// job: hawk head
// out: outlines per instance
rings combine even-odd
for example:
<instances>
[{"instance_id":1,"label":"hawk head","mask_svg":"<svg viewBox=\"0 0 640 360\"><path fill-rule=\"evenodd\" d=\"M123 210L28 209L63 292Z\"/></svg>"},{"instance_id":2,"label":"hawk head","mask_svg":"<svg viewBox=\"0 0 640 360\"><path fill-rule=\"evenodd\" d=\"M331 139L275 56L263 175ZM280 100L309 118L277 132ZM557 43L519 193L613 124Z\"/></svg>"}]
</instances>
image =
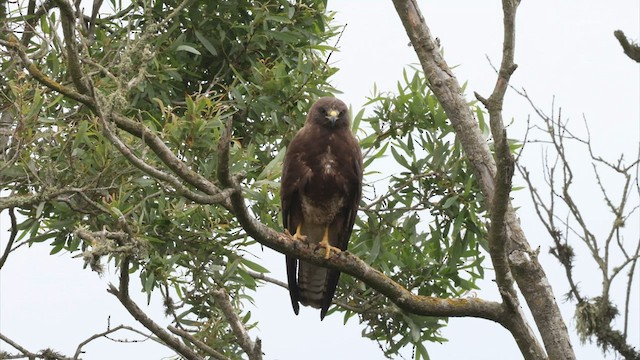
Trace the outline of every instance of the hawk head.
<instances>
[{"instance_id":1,"label":"hawk head","mask_svg":"<svg viewBox=\"0 0 640 360\"><path fill-rule=\"evenodd\" d=\"M328 127L334 129L345 127L349 128L349 118L348 109L345 103L338 99L333 97L323 97L316 101L309 111L307 121L313 122L316 125Z\"/></svg>"}]
</instances>

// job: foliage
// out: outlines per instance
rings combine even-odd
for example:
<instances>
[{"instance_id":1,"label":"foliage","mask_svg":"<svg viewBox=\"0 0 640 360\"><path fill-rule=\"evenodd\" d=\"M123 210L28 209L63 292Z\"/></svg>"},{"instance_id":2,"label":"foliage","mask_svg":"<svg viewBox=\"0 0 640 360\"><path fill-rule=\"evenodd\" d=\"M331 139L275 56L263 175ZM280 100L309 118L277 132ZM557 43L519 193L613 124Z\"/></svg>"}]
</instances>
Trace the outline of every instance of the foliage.
<instances>
[{"instance_id":1,"label":"foliage","mask_svg":"<svg viewBox=\"0 0 640 360\"><path fill-rule=\"evenodd\" d=\"M486 231L482 198L473 174L465 159L450 122L419 70L410 77L405 69L403 80L397 84L398 93L375 93L368 103L374 107L372 116L363 119L366 125L361 145L367 155L365 162L369 182L357 227L350 250L373 266L418 295L446 298L461 296L476 288L475 281L483 276L481 246L486 247ZM404 313L387 299L362 284L352 285L353 279L348 277L344 282L349 291L342 294L342 300L360 312L360 319L368 324L367 336L386 344L386 352L390 357L401 347L409 343L416 346L417 356L428 357L422 343L426 341L443 341L438 332L447 320ZM346 310L345 319L354 315L353 311Z\"/></svg>"},{"instance_id":2,"label":"foliage","mask_svg":"<svg viewBox=\"0 0 640 360\"><path fill-rule=\"evenodd\" d=\"M213 300L212 291L224 287L247 329L255 325L242 306L260 284L255 274L269 272L246 251L252 241L225 206L187 197L185 191L199 192L194 180L182 189L165 178L151 176L132 157L170 177L181 166L206 179L217 179L218 145L228 122L234 127L230 172L244 174L243 191L257 219L272 228L279 229L277 192L281 161L287 143L303 122L305 111L316 97L336 92L327 81L338 70L324 63L337 28L330 25L323 0L207 2L143 1L126 6L111 0L111 13L92 23L87 19L78 22L77 51L81 71L106 113L101 114L25 74L15 47L1 55L2 78L0 85L2 117L11 119L11 135L0 160L0 185L12 197L26 201L13 204L23 216L18 241L31 245L49 243L52 255L64 250L75 256L80 251L91 269L100 271L104 257L118 265L130 260L146 292L161 291L174 326L192 331L198 339L230 358L239 358L242 352L226 318ZM362 147L367 156L367 192L350 250L418 295L456 298L475 288L474 281L483 275L480 250L486 235L482 197L449 121L419 72L398 84L398 94L376 94L370 101L375 113L364 120L362 111L354 119L355 128L362 122ZM416 346L416 358L428 358L423 341L443 341L438 332L447 320L405 314L387 299L349 277L343 275L335 311L344 312L345 321L357 313L366 325L365 335L381 343L390 357L408 343ZM22 47L42 76L66 87L75 73L66 38L57 30L64 25L64 14L45 7L28 10L19 3L0 24L15 33L22 32ZM117 131L105 118L124 116L156 137L181 161L179 165L169 163L157 152L149 150L148 139L121 125ZM372 183L382 167L398 169L394 174ZM3 45L13 43L9 35L2 35ZM389 186L385 192L379 188L386 181Z\"/></svg>"}]
</instances>

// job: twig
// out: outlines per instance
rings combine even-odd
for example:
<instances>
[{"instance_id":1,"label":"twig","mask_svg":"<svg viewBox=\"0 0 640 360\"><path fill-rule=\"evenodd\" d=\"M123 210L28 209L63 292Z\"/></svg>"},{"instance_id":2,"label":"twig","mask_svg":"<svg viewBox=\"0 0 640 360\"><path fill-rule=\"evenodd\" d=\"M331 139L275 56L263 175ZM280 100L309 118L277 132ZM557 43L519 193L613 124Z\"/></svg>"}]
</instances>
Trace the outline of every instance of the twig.
<instances>
[{"instance_id":1,"label":"twig","mask_svg":"<svg viewBox=\"0 0 640 360\"><path fill-rule=\"evenodd\" d=\"M256 279L259 279L286 289L288 289L288 284L282 281L267 276L262 273L255 272L247 269L247 273L252 277Z\"/></svg>"},{"instance_id":2,"label":"twig","mask_svg":"<svg viewBox=\"0 0 640 360\"><path fill-rule=\"evenodd\" d=\"M348 24L345 24L342 29L333 47L334 49L337 48L338 45L345 31ZM334 51L335 50L331 50L324 63L328 65L330 58L332 55Z\"/></svg>"},{"instance_id":3,"label":"twig","mask_svg":"<svg viewBox=\"0 0 640 360\"><path fill-rule=\"evenodd\" d=\"M108 338L107 335L114 333L120 330L128 330L138 334L144 336L148 339L151 339L159 343L164 345L163 343L154 338L149 335L145 334L140 331L128 326L122 325L117 326L106 330L100 333L95 334L91 336L79 344L73 357L73 359L77 360L82 353L82 348L92 341L102 337Z\"/></svg>"},{"instance_id":4,"label":"twig","mask_svg":"<svg viewBox=\"0 0 640 360\"><path fill-rule=\"evenodd\" d=\"M14 242L18 232L16 216L15 215L14 208L9 208L8 210L10 218L11 224L10 232L10 236L5 248L4 252L0 258L0 270L3 267L11 251Z\"/></svg>"}]
</instances>

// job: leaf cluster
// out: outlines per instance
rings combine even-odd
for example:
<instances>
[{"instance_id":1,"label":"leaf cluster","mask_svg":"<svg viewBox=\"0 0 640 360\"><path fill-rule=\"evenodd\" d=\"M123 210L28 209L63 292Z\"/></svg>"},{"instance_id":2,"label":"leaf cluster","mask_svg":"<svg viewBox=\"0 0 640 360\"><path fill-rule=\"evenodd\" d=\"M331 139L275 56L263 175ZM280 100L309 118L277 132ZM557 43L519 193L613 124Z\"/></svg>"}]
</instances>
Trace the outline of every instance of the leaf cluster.
<instances>
[{"instance_id":1,"label":"leaf cluster","mask_svg":"<svg viewBox=\"0 0 640 360\"><path fill-rule=\"evenodd\" d=\"M174 326L189 331L196 338L232 359L243 356L236 337L211 292L223 287L246 329L256 325L243 307L260 284L255 275L269 272L248 250L254 242L224 205L186 198L184 191L199 192L195 185L184 179L185 190L132 164L131 157L168 176L174 176L175 166L149 147L146 136L105 121L114 113L142 126L173 154L186 169L206 179L218 179L218 146L229 122L233 133L229 162L231 174L243 174L242 192L257 219L271 228L280 229L277 189L285 147L303 122L310 103L319 96L335 93L328 80L338 69L325 64L332 48L326 45L336 34L323 0L205 1L142 1L125 5L114 0L109 3L111 11L90 24L85 16L75 24L82 79L96 91L89 95L101 104L102 115L26 75L15 52L2 52L0 67L6 77L0 84L0 108L4 133L0 158L0 188L11 196L24 219L19 225L19 244L49 243L52 254L63 251L82 256L92 269L100 272L105 261L117 266L130 262L147 296L159 291ZM444 298L463 296L476 288L475 281L483 276L481 248L486 237L483 199L449 121L419 71L410 77L406 72L396 94L375 92L369 103L374 113L365 117L362 110L353 119L365 155L367 185L350 251L416 294ZM344 312L345 321L357 314L365 325L364 335L379 342L391 358L404 345L415 345L416 358L427 358L424 341L445 341L438 333L447 320L407 314L365 285L343 275L337 294L338 306L332 310ZM17 4L6 25L16 34L22 30L24 49L40 74L62 86L71 86L74 69L67 48L70 41L59 33L61 13L44 7L31 12Z\"/></svg>"},{"instance_id":2,"label":"leaf cluster","mask_svg":"<svg viewBox=\"0 0 640 360\"><path fill-rule=\"evenodd\" d=\"M264 1L179 2L175 1L110 2L111 12L98 17L93 25L78 19L76 37L82 73L97 93L93 94L107 114L116 112L148 128L190 170L206 178L215 180L218 163L217 148L227 120L232 119L234 137L230 155L231 173L244 173L246 197L252 201L257 218L277 229L278 200L273 197L283 147L302 122L310 101L333 90L326 80L337 70L324 64L331 48L325 45L337 32L330 24L324 1ZM259 282L250 274L267 272L246 249L253 242L223 206L195 203L180 195L179 190L134 166L114 145L107 135L112 130L133 155L149 166L170 174L170 165L147 147L144 137L107 127L90 108L62 95L25 74L17 54L8 51L1 54L1 70L7 75L0 85L0 107L10 135L0 157L0 185L11 197L28 199L17 208L24 219L19 225L19 244L49 243L52 254L63 251L82 255L93 270L101 271L105 259L117 266L126 258L132 261L131 272L138 273L143 289L148 295L157 290L163 295L166 311L177 327L193 332L197 338L230 358L239 358L241 353L234 335L210 292L223 287L247 328L254 326L251 314L242 308ZM71 61L65 48L70 39L62 38L60 12L43 7L32 13L18 3L10 12L7 25L16 33L23 31L24 49L41 74L64 86L70 86Z\"/></svg>"},{"instance_id":3,"label":"leaf cluster","mask_svg":"<svg viewBox=\"0 0 640 360\"><path fill-rule=\"evenodd\" d=\"M472 171L465 158L450 122L419 70L410 76L405 69L403 80L398 82L397 93L374 93L368 104L373 106L373 114L364 119L366 136L360 141L364 152L368 154L365 162L367 179L381 178L370 182L350 251L418 295L446 298L463 296L476 288L475 281L483 276L481 247L486 247L485 211L481 194ZM438 332L447 320L407 314L363 284L347 278L341 299L354 309L345 311L345 320L359 312L360 319L368 325L365 335L385 344L386 355L391 356L403 345L414 344L418 358L428 358L423 345L424 341L443 341Z\"/></svg>"}]
</instances>

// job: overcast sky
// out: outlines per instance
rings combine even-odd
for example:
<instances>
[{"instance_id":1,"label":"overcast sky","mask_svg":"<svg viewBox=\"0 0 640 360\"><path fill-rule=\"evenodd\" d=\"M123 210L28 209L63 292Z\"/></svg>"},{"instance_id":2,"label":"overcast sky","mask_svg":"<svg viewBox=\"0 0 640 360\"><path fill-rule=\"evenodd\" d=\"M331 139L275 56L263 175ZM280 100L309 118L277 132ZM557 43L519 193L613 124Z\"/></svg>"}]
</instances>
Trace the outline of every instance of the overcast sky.
<instances>
[{"instance_id":1,"label":"overcast sky","mask_svg":"<svg viewBox=\"0 0 640 360\"><path fill-rule=\"evenodd\" d=\"M516 62L519 66L512 79L513 86L525 89L542 109L549 112L553 97L576 132L584 134L583 115L588 121L596 150L612 160L625 151L630 158L636 156L640 137L640 74L638 65L624 56L612 33L620 28L632 39L640 39L640 1L524 1L520 6L517 19ZM78 343L94 333L104 330L109 316L112 325L136 323L105 288L112 277L99 278L96 274L82 268L82 261L63 253L49 257L49 247L40 245L13 253L0 274L0 331L32 351L51 346L66 354L73 354ZM407 65L416 63L417 59L390 0L329 0L329 9L336 11L336 23L348 25L339 45L341 51L332 55L332 61L340 70L333 79L334 86L342 91L341 97L357 111L365 102L375 83L379 89L393 91ZM299 316L293 315L286 290L267 285L258 291L252 313L261 323L253 335L262 339L266 359L384 359L377 344L361 337L361 327L355 320L343 326L341 316L330 316L320 323L317 310L303 308ZM501 1L418 1L434 35L440 39L446 59L461 83L468 81L468 95L475 91L488 97L495 82L495 75L486 58L499 65L502 36ZM510 334L498 325L485 320L452 319L444 334L450 341L445 344L426 344L432 359L517 359L521 356ZM568 288L559 268L547 253L550 241L533 213L527 192L521 191L514 194L524 229L533 248L541 247L541 259L559 300ZM159 359L172 353L161 346L148 341L141 344L117 344L102 340L87 347L84 359ZM506 97L504 117L515 122L509 128L509 137L522 139L531 108L512 91ZM586 206L586 218L596 226L607 212L600 197L591 184L578 187L580 205ZM578 263L582 288L592 296L599 290L600 280L583 256ZM257 255L277 279L285 280L284 259L282 255L267 249ZM602 359L602 353L593 345L582 346L573 335L577 356L581 359ZM632 344L639 346L638 286L632 300L636 303L629 331ZM579 147L572 156L582 180L589 181L590 168ZM521 160L532 169L540 169L541 156L539 148L529 147ZM495 300L499 298L489 277L477 296ZM7 239L8 218L3 213L0 219L0 244L3 249ZM574 306L560 302L570 331L574 335L572 315ZM155 300L147 310L156 319L162 319L161 303ZM632 241L637 241L639 216L627 226ZM139 304L145 304L144 296L139 296ZM410 359L411 349L402 352ZM0 350L10 350L1 344Z\"/></svg>"}]
</instances>

